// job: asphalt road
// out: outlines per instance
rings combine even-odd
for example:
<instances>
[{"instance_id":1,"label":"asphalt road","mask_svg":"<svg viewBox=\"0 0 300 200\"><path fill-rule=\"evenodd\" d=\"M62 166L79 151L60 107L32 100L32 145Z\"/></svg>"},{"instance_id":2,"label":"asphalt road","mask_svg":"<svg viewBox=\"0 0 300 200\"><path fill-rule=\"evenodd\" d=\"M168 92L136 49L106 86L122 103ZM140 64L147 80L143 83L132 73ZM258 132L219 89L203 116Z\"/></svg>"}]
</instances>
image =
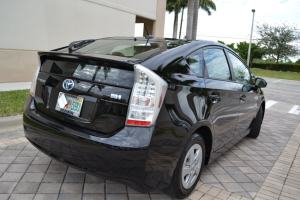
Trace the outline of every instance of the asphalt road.
<instances>
[{"instance_id":1,"label":"asphalt road","mask_svg":"<svg viewBox=\"0 0 300 200\"><path fill-rule=\"evenodd\" d=\"M265 96L267 100L271 100L288 103L298 105L300 105L300 81L287 80L283 79L268 78L264 77L268 84L266 88L263 89Z\"/></svg>"}]
</instances>

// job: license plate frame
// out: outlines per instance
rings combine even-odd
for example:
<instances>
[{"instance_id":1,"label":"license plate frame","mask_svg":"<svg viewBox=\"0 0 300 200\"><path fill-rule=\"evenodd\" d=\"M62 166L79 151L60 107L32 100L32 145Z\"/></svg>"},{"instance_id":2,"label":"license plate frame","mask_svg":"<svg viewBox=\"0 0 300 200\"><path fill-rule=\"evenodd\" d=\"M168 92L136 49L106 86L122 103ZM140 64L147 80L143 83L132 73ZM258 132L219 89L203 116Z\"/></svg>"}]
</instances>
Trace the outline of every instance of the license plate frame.
<instances>
[{"instance_id":1,"label":"license plate frame","mask_svg":"<svg viewBox=\"0 0 300 200\"><path fill-rule=\"evenodd\" d=\"M84 97L79 96L66 93L62 92L59 92L59 94L57 98L56 107L55 105L55 110L62 112L74 117L78 117L79 118L82 108L84 101Z\"/></svg>"}]
</instances>

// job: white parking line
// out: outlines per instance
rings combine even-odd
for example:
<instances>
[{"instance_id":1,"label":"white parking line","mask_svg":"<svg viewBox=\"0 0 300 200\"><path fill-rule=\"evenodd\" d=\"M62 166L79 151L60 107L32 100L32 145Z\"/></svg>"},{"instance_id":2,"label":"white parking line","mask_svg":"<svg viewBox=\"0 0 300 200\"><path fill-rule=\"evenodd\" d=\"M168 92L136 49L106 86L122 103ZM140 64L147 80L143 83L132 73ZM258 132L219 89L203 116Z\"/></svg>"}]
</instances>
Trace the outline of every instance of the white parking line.
<instances>
[{"instance_id":1,"label":"white parking line","mask_svg":"<svg viewBox=\"0 0 300 200\"><path fill-rule=\"evenodd\" d=\"M298 109L299 105L295 105L288 113L296 114L295 113L295 111Z\"/></svg>"},{"instance_id":2,"label":"white parking line","mask_svg":"<svg viewBox=\"0 0 300 200\"><path fill-rule=\"evenodd\" d=\"M267 109L277 103L278 102L270 100L266 102L266 109Z\"/></svg>"}]
</instances>

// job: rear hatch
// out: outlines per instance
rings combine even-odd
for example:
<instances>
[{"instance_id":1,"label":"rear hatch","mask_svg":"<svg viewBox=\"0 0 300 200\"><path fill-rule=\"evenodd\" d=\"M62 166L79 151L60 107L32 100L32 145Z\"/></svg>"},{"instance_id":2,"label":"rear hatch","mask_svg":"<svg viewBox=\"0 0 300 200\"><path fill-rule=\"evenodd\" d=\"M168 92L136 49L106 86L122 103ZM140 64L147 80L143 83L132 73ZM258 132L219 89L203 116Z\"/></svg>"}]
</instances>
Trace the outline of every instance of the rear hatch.
<instances>
[{"instance_id":1,"label":"rear hatch","mask_svg":"<svg viewBox=\"0 0 300 200\"><path fill-rule=\"evenodd\" d=\"M131 92L135 80L134 65L150 58L167 50L167 42L163 39L156 39L152 40L141 38L105 38L97 40L87 40L72 42L69 46L47 52L39 52L41 65L36 84L35 99L37 110L41 116L43 115L57 124L70 127L92 135L103 136L108 136L122 128L125 124Z\"/></svg>"},{"instance_id":2,"label":"rear hatch","mask_svg":"<svg viewBox=\"0 0 300 200\"><path fill-rule=\"evenodd\" d=\"M50 52L40 52L41 67L37 79L35 95L35 99L37 110L40 114L57 123L87 132L93 135L109 135L123 127L125 123L129 100L132 87L134 83L134 68L132 63L119 62L115 60L105 59L98 57L96 58L78 55L74 56ZM67 81L74 81L73 89L67 87L73 86Z\"/></svg>"}]
</instances>

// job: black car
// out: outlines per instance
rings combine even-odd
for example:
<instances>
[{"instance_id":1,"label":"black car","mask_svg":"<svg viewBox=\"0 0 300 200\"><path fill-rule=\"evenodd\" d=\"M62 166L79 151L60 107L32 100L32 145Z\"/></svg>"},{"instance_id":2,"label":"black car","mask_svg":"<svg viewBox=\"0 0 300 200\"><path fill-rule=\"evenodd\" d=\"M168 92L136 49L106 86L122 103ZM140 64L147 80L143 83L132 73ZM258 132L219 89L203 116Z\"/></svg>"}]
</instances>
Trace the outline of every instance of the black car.
<instances>
[{"instance_id":1,"label":"black car","mask_svg":"<svg viewBox=\"0 0 300 200\"><path fill-rule=\"evenodd\" d=\"M261 78L256 78L238 55L228 47L212 41L190 41L154 38L111 37L100 39L73 42L68 46L46 52L38 52L40 63L28 98L25 104L24 121L24 128L27 139L41 151L61 162L92 174L123 183L140 192L147 192L158 189L164 189L173 197L184 198L192 192L200 177L202 166L208 164L246 135L253 138L258 137L265 110L265 99L261 88L268 84Z\"/></svg>"}]
</instances>

